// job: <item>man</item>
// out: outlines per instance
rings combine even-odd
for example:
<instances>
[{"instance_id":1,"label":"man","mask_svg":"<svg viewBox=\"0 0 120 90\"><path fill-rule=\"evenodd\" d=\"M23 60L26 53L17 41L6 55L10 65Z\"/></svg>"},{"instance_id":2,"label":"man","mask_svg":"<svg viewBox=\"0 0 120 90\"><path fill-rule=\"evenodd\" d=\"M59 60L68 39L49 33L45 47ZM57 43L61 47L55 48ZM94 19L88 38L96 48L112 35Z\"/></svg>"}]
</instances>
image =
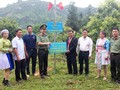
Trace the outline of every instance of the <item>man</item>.
<instances>
[{"instance_id":1,"label":"man","mask_svg":"<svg viewBox=\"0 0 120 90\"><path fill-rule=\"evenodd\" d=\"M74 37L74 31L73 30L69 30L68 33L68 39L66 40L67 46L67 53L66 51L67 61L68 73L71 74L77 75L77 68L76 57L77 53L76 52L77 42L78 42L77 38ZM73 68L73 69L72 70L72 68Z\"/></svg>"},{"instance_id":2,"label":"man","mask_svg":"<svg viewBox=\"0 0 120 90\"><path fill-rule=\"evenodd\" d=\"M112 81L114 81L118 83L120 83L120 42L119 29L117 28L113 28L112 31L112 35L113 37L111 39L111 51L110 49L111 53L110 55L111 65L111 69L110 67L111 71L111 75Z\"/></svg>"},{"instance_id":3,"label":"man","mask_svg":"<svg viewBox=\"0 0 120 90\"><path fill-rule=\"evenodd\" d=\"M32 58L32 74L35 75L37 74L35 74L36 68L36 59L37 55L36 42L36 36L37 35L33 34L32 30L33 32L32 26L30 25L27 26L27 31L28 33L23 36L23 38L25 45L28 55L28 58L26 59L27 67L27 77L29 77L30 73L29 66L30 62L30 58Z\"/></svg>"},{"instance_id":4,"label":"man","mask_svg":"<svg viewBox=\"0 0 120 90\"><path fill-rule=\"evenodd\" d=\"M85 63L85 75L87 76L89 73L89 58L91 58L92 52L93 42L91 38L87 36L88 34L88 33L87 29L84 29L82 33L83 36L79 38L77 48L77 52L79 53L79 57L80 69L79 71L80 75L83 74L83 60Z\"/></svg>"},{"instance_id":5,"label":"man","mask_svg":"<svg viewBox=\"0 0 120 90\"><path fill-rule=\"evenodd\" d=\"M39 72L42 79L44 79L46 75L47 76L48 76L47 72L48 62L48 48L50 44L48 37L46 33L46 29L47 25L45 25L45 24L41 26L40 29L41 33L39 34L37 38L38 52L39 66Z\"/></svg>"},{"instance_id":6,"label":"man","mask_svg":"<svg viewBox=\"0 0 120 90\"><path fill-rule=\"evenodd\" d=\"M19 29L17 30L16 31L16 36L17 37L13 38L12 43L12 45L14 53L14 58L16 67L15 72L16 81L18 82L21 80L20 73L22 75L22 79L24 80L28 80L27 79L25 71L25 53L27 55L24 44L22 37L22 31L23 30Z\"/></svg>"}]
</instances>

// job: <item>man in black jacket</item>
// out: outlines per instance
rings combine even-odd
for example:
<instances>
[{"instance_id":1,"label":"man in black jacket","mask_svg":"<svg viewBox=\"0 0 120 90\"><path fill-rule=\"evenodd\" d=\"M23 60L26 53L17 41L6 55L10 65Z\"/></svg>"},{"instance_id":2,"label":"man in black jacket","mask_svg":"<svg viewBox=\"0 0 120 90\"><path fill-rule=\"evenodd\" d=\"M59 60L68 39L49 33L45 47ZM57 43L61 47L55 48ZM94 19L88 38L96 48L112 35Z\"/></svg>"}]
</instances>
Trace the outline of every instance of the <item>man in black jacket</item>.
<instances>
[{"instance_id":1,"label":"man in black jacket","mask_svg":"<svg viewBox=\"0 0 120 90\"><path fill-rule=\"evenodd\" d=\"M77 75L77 68L76 57L77 55L76 50L78 39L74 37L74 31L73 30L69 30L68 33L68 39L66 40L67 46L67 53L66 51L67 61L68 73L71 74Z\"/></svg>"}]
</instances>

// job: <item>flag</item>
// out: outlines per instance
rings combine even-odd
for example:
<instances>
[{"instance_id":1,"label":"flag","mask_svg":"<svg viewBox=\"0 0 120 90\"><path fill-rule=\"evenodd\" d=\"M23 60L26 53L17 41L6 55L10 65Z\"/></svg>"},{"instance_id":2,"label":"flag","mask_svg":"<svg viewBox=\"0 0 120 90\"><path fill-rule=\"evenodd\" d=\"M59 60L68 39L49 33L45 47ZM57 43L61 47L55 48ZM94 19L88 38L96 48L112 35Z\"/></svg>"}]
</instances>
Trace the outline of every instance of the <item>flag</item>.
<instances>
[{"instance_id":1,"label":"flag","mask_svg":"<svg viewBox=\"0 0 120 90\"><path fill-rule=\"evenodd\" d=\"M48 8L48 12L52 7L54 5L50 2L49 1Z\"/></svg>"},{"instance_id":2,"label":"flag","mask_svg":"<svg viewBox=\"0 0 120 90\"><path fill-rule=\"evenodd\" d=\"M58 5L58 7L62 10L63 9L63 5L61 1Z\"/></svg>"}]
</instances>

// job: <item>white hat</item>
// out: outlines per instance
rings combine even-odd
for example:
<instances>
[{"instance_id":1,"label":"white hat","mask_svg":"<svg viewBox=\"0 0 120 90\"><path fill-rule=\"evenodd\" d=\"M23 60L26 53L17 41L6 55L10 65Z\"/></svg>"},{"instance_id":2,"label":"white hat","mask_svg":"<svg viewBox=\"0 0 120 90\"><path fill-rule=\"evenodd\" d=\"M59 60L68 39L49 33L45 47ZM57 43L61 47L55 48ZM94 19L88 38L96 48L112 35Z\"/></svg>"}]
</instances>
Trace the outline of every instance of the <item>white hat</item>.
<instances>
[{"instance_id":1,"label":"white hat","mask_svg":"<svg viewBox=\"0 0 120 90\"><path fill-rule=\"evenodd\" d=\"M4 29L0 32L1 36L4 32L8 33L10 32L6 29Z\"/></svg>"}]
</instances>

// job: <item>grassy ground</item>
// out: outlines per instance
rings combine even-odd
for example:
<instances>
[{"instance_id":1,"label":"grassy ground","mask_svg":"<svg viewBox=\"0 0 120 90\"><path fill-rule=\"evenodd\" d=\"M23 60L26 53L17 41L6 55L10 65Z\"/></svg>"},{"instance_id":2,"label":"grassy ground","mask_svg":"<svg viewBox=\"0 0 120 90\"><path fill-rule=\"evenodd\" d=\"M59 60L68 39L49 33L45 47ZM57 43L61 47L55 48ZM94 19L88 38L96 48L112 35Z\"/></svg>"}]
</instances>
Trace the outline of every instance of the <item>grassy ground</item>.
<instances>
[{"instance_id":1,"label":"grassy ground","mask_svg":"<svg viewBox=\"0 0 120 90\"><path fill-rule=\"evenodd\" d=\"M14 70L11 72L10 81L12 85L10 86L12 87L6 87L2 85L2 83L0 83L0 90L120 90L120 85L118 84L112 83L110 80L110 72L108 72L108 80L106 81L102 81L103 77L102 77L99 79L95 79L96 75L97 75L96 70L96 66L94 64L94 59L91 59L90 62L90 73L88 77L86 78L84 74L80 76L81 75L75 76L66 74L67 72L67 67L66 69L67 65L66 67L65 57L63 56L59 56L59 55L56 57L61 59L59 60L57 59L56 65L57 69L56 70L56 74L54 74L54 61L53 57L50 57L49 60L49 72L50 78L47 78L43 80L38 76L40 75L36 76L37 77L31 75L29 79L27 80L29 81L22 81L22 83L18 84L15 82L14 71ZM3 71L0 71L0 81L2 82L3 76ZM37 71L38 69L38 64L37 66ZM102 74L103 76L103 73Z\"/></svg>"}]
</instances>

